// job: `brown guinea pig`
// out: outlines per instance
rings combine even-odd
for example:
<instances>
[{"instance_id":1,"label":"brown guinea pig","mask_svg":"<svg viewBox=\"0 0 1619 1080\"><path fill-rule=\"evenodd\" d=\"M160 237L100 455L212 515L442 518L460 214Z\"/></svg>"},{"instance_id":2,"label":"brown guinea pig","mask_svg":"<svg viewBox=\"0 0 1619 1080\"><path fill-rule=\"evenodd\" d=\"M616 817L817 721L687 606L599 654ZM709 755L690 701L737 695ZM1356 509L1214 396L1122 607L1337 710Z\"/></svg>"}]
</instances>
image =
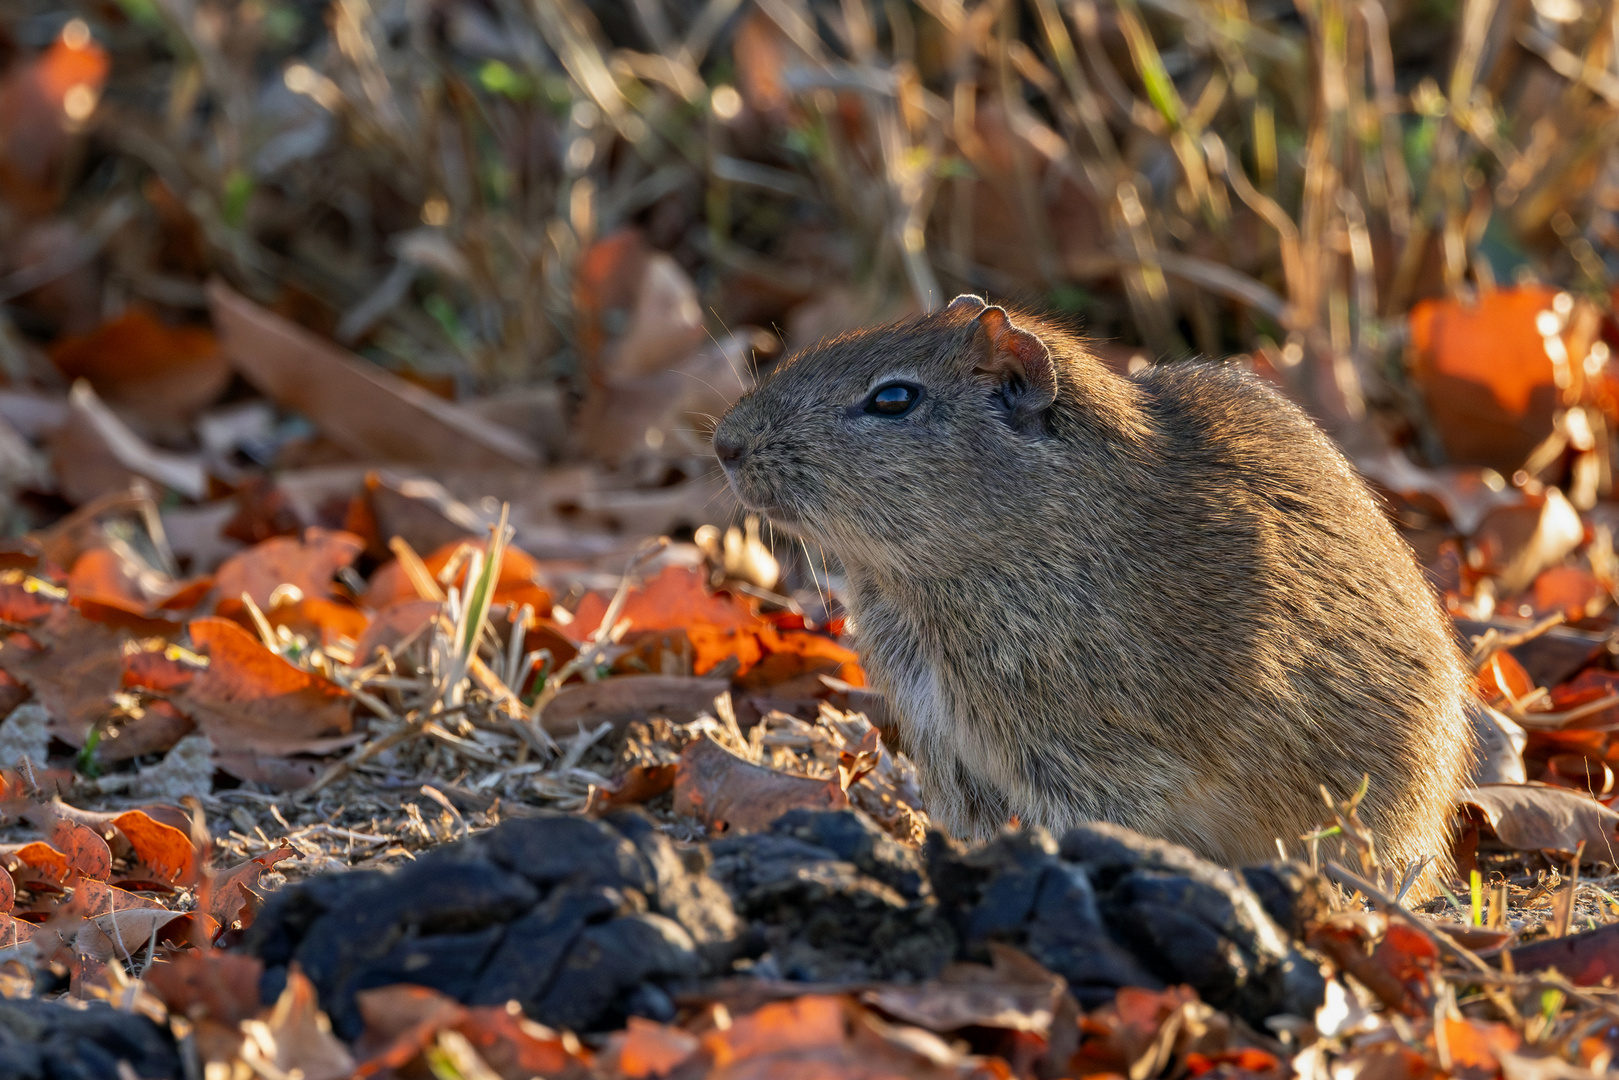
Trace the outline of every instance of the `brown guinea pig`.
<instances>
[{"instance_id":1,"label":"brown guinea pig","mask_svg":"<svg viewBox=\"0 0 1619 1080\"><path fill-rule=\"evenodd\" d=\"M1057 831L1086 818L1117 822L1234 866L1274 858L1278 838L1291 850L1326 817L1321 788L1346 799L1370 776L1362 814L1394 869L1431 855L1447 868L1449 817L1472 754L1464 665L1446 620L1412 556L1346 460L1301 411L1253 376L1211 363L1152 366L1129 379L1110 372L1061 329L964 295L932 315L836 338L790 358L730 410L715 430L714 449L744 505L823 545L842 562L859 653L875 687L888 697L901 749L916 761L932 819L956 837L984 837L1016 817Z\"/></svg>"}]
</instances>

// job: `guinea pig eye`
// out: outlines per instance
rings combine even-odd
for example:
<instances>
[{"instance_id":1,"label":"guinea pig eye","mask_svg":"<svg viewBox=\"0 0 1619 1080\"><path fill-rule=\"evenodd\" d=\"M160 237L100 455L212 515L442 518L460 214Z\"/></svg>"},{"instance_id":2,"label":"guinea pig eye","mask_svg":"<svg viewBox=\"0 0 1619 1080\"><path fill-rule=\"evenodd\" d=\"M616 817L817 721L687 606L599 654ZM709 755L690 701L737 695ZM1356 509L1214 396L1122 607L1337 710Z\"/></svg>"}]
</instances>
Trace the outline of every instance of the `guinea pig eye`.
<instances>
[{"instance_id":1,"label":"guinea pig eye","mask_svg":"<svg viewBox=\"0 0 1619 1080\"><path fill-rule=\"evenodd\" d=\"M872 392L865 405L865 413L891 418L901 417L908 413L921 398L921 388L907 383L889 383Z\"/></svg>"}]
</instances>

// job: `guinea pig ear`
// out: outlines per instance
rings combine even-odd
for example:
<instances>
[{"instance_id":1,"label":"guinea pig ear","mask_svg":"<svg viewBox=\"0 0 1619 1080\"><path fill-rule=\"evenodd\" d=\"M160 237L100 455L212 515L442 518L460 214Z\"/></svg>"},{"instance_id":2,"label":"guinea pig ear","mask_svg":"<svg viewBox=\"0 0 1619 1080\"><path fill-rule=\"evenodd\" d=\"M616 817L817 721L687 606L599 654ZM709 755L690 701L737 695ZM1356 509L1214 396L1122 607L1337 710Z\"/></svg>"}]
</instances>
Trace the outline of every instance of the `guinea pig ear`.
<instances>
[{"instance_id":1,"label":"guinea pig ear","mask_svg":"<svg viewBox=\"0 0 1619 1080\"><path fill-rule=\"evenodd\" d=\"M976 321L977 331L974 343L974 372L990 380L998 399L1021 430L1033 423L1056 399L1056 372L1050 351L1036 335L1013 324L1006 311L998 306L989 306L982 311Z\"/></svg>"},{"instance_id":2,"label":"guinea pig ear","mask_svg":"<svg viewBox=\"0 0 1619 1080\"><path fill-rule=\"evenodd\" d=\"M967 311L978 312L985 308L987 302L983 298L973 294L960 294L945 307L944 312Z\"/></svg>"}]
</instances>

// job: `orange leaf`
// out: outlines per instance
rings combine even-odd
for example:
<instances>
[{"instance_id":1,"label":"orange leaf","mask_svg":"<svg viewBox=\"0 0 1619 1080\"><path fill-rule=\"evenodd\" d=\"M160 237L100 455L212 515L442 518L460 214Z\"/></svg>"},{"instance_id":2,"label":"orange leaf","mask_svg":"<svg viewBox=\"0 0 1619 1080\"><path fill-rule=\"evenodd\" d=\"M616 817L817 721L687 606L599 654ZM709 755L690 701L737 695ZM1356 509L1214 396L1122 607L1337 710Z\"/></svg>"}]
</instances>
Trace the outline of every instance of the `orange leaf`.
<instances>
[{"instance_id":1,"label":"orange leaf","mask_svg":"<svg viewBox=\"0 0 1619 1080\"><path fill-rule=\"evenodd\" d=\"M349 533L312 527L305 531L302 540L290 537L274 537L228 559L216 572L215 581L220 597L217 613L227 616L242 611L241 595L246 592L261 609L268 609L271 594L281 585L288 584L298 588L304 598L334 599L333 574L350 565L364 549L364 540Z\"/></svg>"},{"instance_id":2,"label":"orange leaf","mask_svg":"<svg viewBox=\"0 0 1619 1080\"><path fill-rule=\"evenodd\" d=\"M728 1030L711 1032L702 1037L702 1046L711 1055L715 1070L723 1069L727 1064L764 1054L799 1049L829 1049L846 1042L849 1003L845 998L827 995L807 995L793 1000L768 1004L750 1014L735 1018Z\"/></svg>"},{"instance_id":3,"label":"orange leaf","mask_svg":"<svg viewBox=\"0 0 1619 1080\"><path fill-rule=\"evenodd\" d=\"M1414 371L1451 462L1491 465L1509 476L1527 454L1549 431L1557 397L1552 364L1536 324L1536 315L1550 308L1556 290L1538 285L1487 291L1473 305L1450 299L1424 300L1413 306L1409 318Z\"/></svg>"},{"instance_id":4,"label":"orange leaf","mask_svg":"<svg viewBox=\"0 0 1619 1080\"><path fill-rule=\"evenodd\" d=\"M698 1050L700 1043L698 1038L678 1028L631 1016L628 1020L626 1030L617 1044L617 1072L629 1080L639 1080L666 1075Z\"/></svg>"},{"instance_id":5,"label":"orange leaf","mask_svg":"<svg viewBox=\"0 0 1619 1080\"><path fill-rule=\"evenodd\" d=\"M727 594L710 594L705 587L700 570L672 565L629 594L621 617L629 617L633 630L685 630L694 648L694 672L701 675L734 654L741 662L740 673L750 669L765 653L758 634L769 627L748 602ZM609 600L596 592L583 597L572 621L562 632L577 644L597 629L605 613Z\"/></svg>"},{"instance_id":6,"label":"orange leaf","mask_svg":"<svg viewBox=\"0 0 1619 1080\"><path fill-rule=\"evenodd\" d=\"M71 865L66 855L49 844L39 841L16 845L0 845L0 853L9 855L10 861L7 867L15 878L20 872L23 877L35 880L41 880L60 885L66 883L70 875Z\"/></svg>"},{"instance_id":7,"label":"orange leaf","mask_svg":"<svg viewBox=\"0 0 1619 1080\"><path fill-rule=\"evenodd\" d=\"M85 378L102 398L154 426L164 427L184 420L212 402L227 388L231 370L222 356L214 333L202 326L168 326L144 308L136 306L86 335L62 339L51 348L51 359L69 379Z\"/></svg>"},{"instance_id":8,"label":"orange leaf","mask_svg":"<svg viewBox=\"0 0 1619 1080\"><path fill-rule=\"evenodd\" d=\"M1521 700L1535 689L1533 681L1519 661L1509 652L1503 650L1498 652L1484 668L1479 671L1477 678L1481 694L1488 701L1494 701L1504 697L1516 701Z\"/></svg>"},{"instance_id":9,"label":"orange leaf","mask_svg":"<svg viewBox=\"0 0 1619 1080\"><path fill-rule=\"evenodd\" d=\"M1609 605L1611 598L1606 588L1590 573L1577 567L1557 566L1543 571L1535 580L1532 591L1532 601L1535 611L1542 616L1559 612L1563 613L1572 621L1596 617Z\"/></svg>"},{"instance_id":10,"label":"orange leaf","mask_svg":"<svg viewBox=\"0 0 1619 1080\"><path fill-rule=\"evenodd\" d=\"M207 669L207 659L175 645L156 638L134 644L124 650L121 685L127 688L140 687L164 693L172 693L185 689L199 673Z\"/></svg>"},{"instance_id":11,"label":"orange leaf","mask_svg":"<svg viewBox=\"0 0 1619 1080\"><path fill-rule=\"evenodd\" d=\"M510 605L514 611L526 603L531 605L538 616L548 616L552 607L552 596L539 582L541 574L538 562L518 548L507 546L491 603ZM367 607L377 610L395 603L422 599L395 559L381 567L372 578L363 602ZM444 544L422 560L431 577L437 580L459 550L464 546L487 552L487 540L470 538ZM459 587L463 595L466 591L467 563L463 564L449 584Z\"/></svg>"},{"instance_id":12,"label":"orange leaf","mask_svg":"<svg viewBox=\"0 0 1619 1080\"><path fill-rule=\"evenodd\" d=\"M353 742L348 694L329 680L298 668L263 646L258 639L227 618L207 617L192 621L187 628L195 645L208 654L209 664L176 699L221 750L256 750L269 753L326 752Z\"/></svg>"},{"instance_id":13,"label":"orange leaf","mask_svg":"<svg viewBox=\"0 0 1619 1080\"><path fill-rule=\"evenodd\" d=\"M312 597L289 604L282 604L265 613L272 626L285 626L290 632L326 646L334 644L340 639L358 641L363 635L370 621L365 613L346 603Z\"/></svg>"},{"instance_id":14,"label":"orange leaf","mask_svg":"<svg viewBox=\"0 0 1619 1080\"><path fill-rule=\"evenodd\" d=\"M117 816L112 823L129 839L137 857L161 880L173 885L190 885L196 883L198 870L197 853L189 835L171 826L158 822L140 810L131 810Z\"/></svg>"},{"instance_id":15,"label":"orange leaf","mask_svg":"<svg viewBox=\"0 0 1619 1080\"><path fill-rule=\"evenodd\" d=\"M259 982L264 965L257 958L235 953L212 951L178 953L148 967L141 977L173 1013L196 1020L204 1018L234 1026L257 1015L260 1009Z\"/></svg>"},{"instance_id":16,"label":"orange leaf","mask_svg":"<svg viewBox=\"0 0 1619 1080\"><path fill-rule=\"evenodd\" d=\"M50 841L52 846L64 853L72 869L85 877L106 882L111 874L112 856L105 839L90 828L64 819L58 819L51 830Z\"/></svg>"},{"instance_id":17,"label":"orange leaf","mask_svg":"<svg viewBox=\"0 0 1619 1080\"><path fill-rule=\"evenodd\" d=\"M549 1029L501 1006L469 1007L457 1028L498 1075L526 1077L536 1076L557 1077L581 1071L590 1064L590 1053L574 1041L565 1039ZM633 1026L639 1018L630 1018Z\"/></svg>"}]
</instances>

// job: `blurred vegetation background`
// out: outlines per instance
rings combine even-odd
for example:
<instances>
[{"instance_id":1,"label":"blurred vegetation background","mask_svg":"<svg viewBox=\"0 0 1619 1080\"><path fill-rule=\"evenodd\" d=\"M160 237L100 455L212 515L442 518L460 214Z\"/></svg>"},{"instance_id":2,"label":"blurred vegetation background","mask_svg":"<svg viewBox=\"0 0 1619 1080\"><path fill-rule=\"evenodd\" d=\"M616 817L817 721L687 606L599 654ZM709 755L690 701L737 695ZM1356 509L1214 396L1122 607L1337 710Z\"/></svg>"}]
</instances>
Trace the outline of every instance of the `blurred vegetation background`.
<instances>
[{"instance_id":1,"label":"blurred vegetation background","mask_svg":"<svg viewBox=\"0 0 1619 1080\"><path fill-rule=\"evenodd\" d=\"M393 0L10 0L0 19L0 367L13 386L59 388L80 375L157 446L196 448L195 416L228 388L157 420L104 369L130 342L92 336L134 310L165 331L210 325L210 280L521 436L542 460L589 461L641 489L685 483L705 471L705 427L745 385L754 367L833 331L934 306L965 290L1071 317L1115 366L1236 355L1301 401L1391 491L1431 491L1463 531L1508 478L1563 484L1585 510L1608 490L1610 268L1619 253L1619 22L1602 0ZM354 458L354 450L286 438L286 422L259 461L283 467ZM1438 483L1409 463L1489 470Z\"/></svg>"}]
</instances>

